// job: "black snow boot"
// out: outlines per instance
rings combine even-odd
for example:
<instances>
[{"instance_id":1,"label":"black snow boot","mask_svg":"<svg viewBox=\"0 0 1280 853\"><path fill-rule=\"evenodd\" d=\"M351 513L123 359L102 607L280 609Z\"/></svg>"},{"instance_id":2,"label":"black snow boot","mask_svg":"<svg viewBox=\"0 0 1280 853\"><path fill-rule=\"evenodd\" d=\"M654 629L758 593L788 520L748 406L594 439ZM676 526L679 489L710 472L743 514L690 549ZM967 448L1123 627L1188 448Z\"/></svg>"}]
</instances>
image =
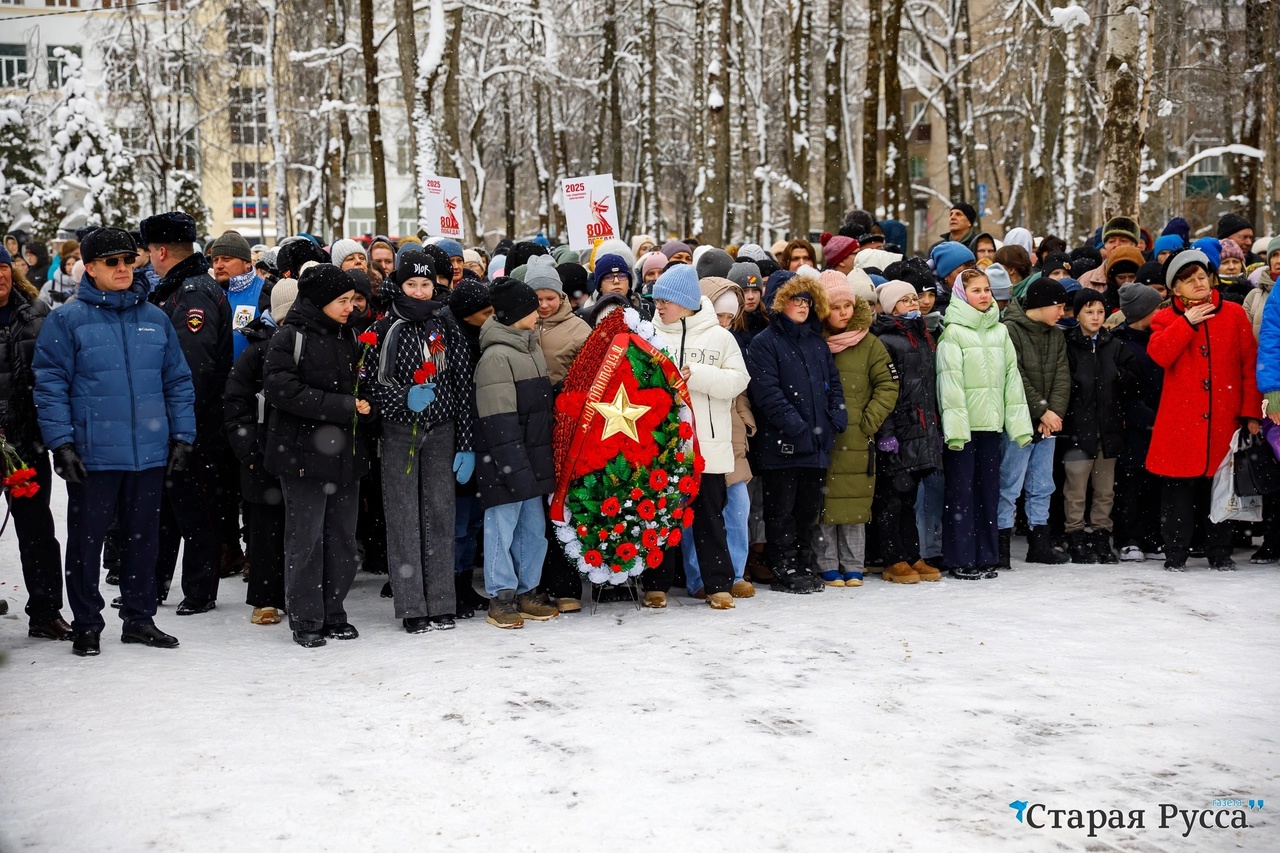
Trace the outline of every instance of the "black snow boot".
<instances>
[{"instance_id":1,"label":"black snow boot","mask_svg":"<svg viewBox=\"0 0 1280 853\"><path fill-rule=\"evenodd\" d=\"M809 594L815 592L820 592L824 589L822 582L806 569L802 569L794 555L787 555L776 561L772 567L773 577L770 587L773 591L777 591L798 594Z\"/></svg>"},{"instance_id":2,"label":"black snow boot","mask_svg":"<svg viewBox=\"0 0 1280 853\"><path fill-rule=\"evenodd\" d=\"M1012 529L1000 529L999 534L999 568L1006 570L1011 569L1011 542L1013 531Z\"/></svg>"},{"instance_id":3,"label":"black snow boot","mask_svg":"<svg viewBox=\"0 0 1280 853\"><path fill-rule=\"evenodd\" d=\"M488 599L478 593L473 586L474 569L470 569L455 575L455 593L458 618L472 618L477 611L487 611L488 605Z\"/></svg>"},{"instance_id":4,"label":"black snow boot","mask_svg":"<svg viewBox=\"0 0 1280 853\"><path fill-rule=\"evenodd\" d=\"M1111 535L1109 531L1097 529L1092 533L1092 542L1096 561L1100 564L1115 564L1119 562L1111 546Z\"/></svg>"},{"instance_id":5,"label":"black snow boot","mask_svg":"<svg viewBox=\"0 0 1280 853\"><path fill-rule=\"evenodd\" d=\"M1070 561L1075 564L1093 564L1097 562L1089 535L1083 530L1071 532L1067 534L1070 553Z\"/></svg>"},{"instance_id":6,"label":"black snow boot","mask_svg":"<svg viewBox=\"0 0 1280 853\"><path fill-rule=\"evenodd\" d=\"M962 580L979 580L985 578L986 570L982 568L972 567L966 568L953 568L950 570L952 577Z\"/></svg>"},{"instance_id":7,"label":"black snow boot","mask_svg":"<svg viewBox=\"0 0 1280 853\"><path fill-rule=\"evenodd\" d=\"M1028 536L1028 545L1027 562L1036 564L1059 565L1067 562L1069 558L1052 547L1052 540L1049 525L1039 525L1031 529Z\"/></svg>"}]
</instances>

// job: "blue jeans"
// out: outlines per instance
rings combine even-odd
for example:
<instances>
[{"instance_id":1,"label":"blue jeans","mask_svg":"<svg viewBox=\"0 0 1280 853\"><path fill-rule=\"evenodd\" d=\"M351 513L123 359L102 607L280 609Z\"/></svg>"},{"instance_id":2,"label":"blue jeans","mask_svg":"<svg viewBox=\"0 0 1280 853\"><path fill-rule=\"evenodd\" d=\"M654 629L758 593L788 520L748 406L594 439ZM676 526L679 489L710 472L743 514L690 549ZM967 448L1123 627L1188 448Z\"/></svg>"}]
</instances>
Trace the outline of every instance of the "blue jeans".
<instances>
[{"instance_id":1,"label":"blue jeans","mask_svg":"<svg viewBox=\"0 0 1280 853\"><path fill-rule=\"evenodd\" d=\"M1004 442L1004 451L1000 469L1000 490L998 524L1001 531L1014 528L1016 502L1020 493L1026 492L1025 508L1029 526L1034 527L1048 525L1050 498L1054 491L1053 467L1056 438L1047 438L1020 448L1006 434Z\"/></svg>"},{"instance_id":2,"label":"blue jeans","mask_svg":"<svg viewBox=\"0 0 1280 853\"><path fill-rule=\"evenodd\" d=\"M744 481L728 487L724 516L726 535L735 582L743 579L750 542L748 521L751 509L748 483ZM687 589L691 596L704 587L693 535L682 537L681 546Z\"/></svg>"},{"instance_id":3,"label":"blue jeans","mask_svg":"<svg viewBox=\"0 0 1280 853\"><path fill-rule=\"evenodd\" d=\"M499 505L486 509L484 516L484 576L486 591L491 598L503 590L514 590L519 594L524 594L537 587L541 579L543 563L548 544L545 533L544 498L536 497L524 501Z\"/></svg>"},{"instance_id":4,"label":"blue jeans","mask_svg":"<svg viewBox=\"0 0 1280 853\"><path fill-rule=\"evenodd\" d=\"M942 535L942 520L945 498L945 479L943 470L940 466L921 480L918 489L915 513L919 539L919 553L924 558L938 558L943 554Z\"/></svg>"},{"instance_id":5,"label":"blue jeans","mask_svg":"<svg viewBox=\"0 0 1280 853\"><path fill-rule=\"evenodd\" d=\"M455 522L454 537L455 574L461 575L474 569L477 548L476 535L483 524L484 512L478 495L459 496L455 497Z\"/></svg>"}]
</instances>

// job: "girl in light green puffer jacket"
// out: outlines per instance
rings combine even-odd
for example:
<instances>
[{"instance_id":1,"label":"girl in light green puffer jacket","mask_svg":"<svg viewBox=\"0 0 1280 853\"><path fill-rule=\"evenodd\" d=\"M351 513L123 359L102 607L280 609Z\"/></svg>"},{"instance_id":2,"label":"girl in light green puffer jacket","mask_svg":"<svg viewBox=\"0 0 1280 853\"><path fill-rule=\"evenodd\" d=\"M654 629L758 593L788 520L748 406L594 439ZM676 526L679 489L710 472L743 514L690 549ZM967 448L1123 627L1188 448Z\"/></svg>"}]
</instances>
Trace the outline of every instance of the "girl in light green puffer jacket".
<instances>
[{"instance_id":1,"label":"girl in light green puffer jacket","mask_svg":"<svg viewBox=\"0 0 1280 853\"><path fill-rule=\"evenodd\" d=\"M1032 427L1015 350L992 299L989 280L978 270L966 270L957 281L945 318L946 325L937 348L937 377L944 438L945 506L943 532L944 561L957 579L996 578L999 559L998 516L1002 431L1023 447L1032 439Z\"/></svg>"}]
</instances>

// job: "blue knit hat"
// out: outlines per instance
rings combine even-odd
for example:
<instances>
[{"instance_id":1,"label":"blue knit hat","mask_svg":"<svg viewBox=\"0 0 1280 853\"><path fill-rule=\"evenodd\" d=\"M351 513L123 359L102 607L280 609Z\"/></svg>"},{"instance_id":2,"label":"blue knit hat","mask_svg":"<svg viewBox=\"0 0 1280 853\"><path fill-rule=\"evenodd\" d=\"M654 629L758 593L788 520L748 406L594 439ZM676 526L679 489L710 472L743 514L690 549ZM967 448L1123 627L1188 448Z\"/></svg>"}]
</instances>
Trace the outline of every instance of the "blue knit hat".
<instances>
[{"instance_id":1,"label":"blue knit hat","mask_svg":"<svg viewBox=\"0 0 1280 853\"><path fill-rule=\"evenodd\" d=\"M1220 241L1216 238L1212 237L1205 237L1195 241L1191 247L1203 253L1215 269L1220 265L1221 247Z\"/></svg>"},{"instance_id":2,"label":"blue knit hat","mask_svg":"<svg viewBox=\"0 0 1280 853\"><path fill-rule=\"evenodd\" d=\"M435 245L446 252L450 258L464 258L464 252L463 247L456 241L447 238L436 241Z\"/></svg>"},{"instance_id":3,"label":"blue knit hat","mask_svg":"<svg viewBox=\"0 0 1280 853\"><path fill-rule=\"evenodd\" d=\"M1190 232L1190 226L1184 218L1180 217L1175 217L1169 221L1162 231L1162 236L1173 235L1177 235L1181 237L1184 245L1189 238Z\"/></svg>"},{"instance_id":4,"label":"blue knit hat","mask_svg":"<svg viewBox=\"0 0 1280 853\"><path fill-rule=\"evenodd\" d=\"M940 279L944 279L957 269L967 263L971 263L976 260L974 255L964 244L954 241L945 241L935 246L931 253L931 258L934 262L935 271Z\"/></svg>"},{"instance_id":5,"label":"blue knit hat","mask_svg":"<svg viewBox=\"0 0 1280 853\"><path fill-rule=\"evenodd\" d=\"M661 273L652 290L652 299L671 302L695 312L699 309L702 297L697 272L690 264L679 264Z\"/></svg>"},{"instance_id":6,"label":"blue knit hat","mask_svg":"<svg viewBox=\"0 0 1280 853\"><path fill-rule=\"evenodd\" d=\"M606 254L597 258L595 262L593 281L596 291L599 291L601 281L605 275L616 273L625 273L630 281L631 277L631 270L624 258L615 254Z\"/></svg>"},{"instance_id":7,"label":"blue knit hat","mask_svg":"<svg viewBox=\"0 0 1280 853\"><path fill-rule=\"evenodd\" d=\"M1153 250L1154 255L1158 256L1161 252L1168 251L1179 251L1187 246L1180 234L1173 233L1163 235L1156 240Z\"/></svg>"},{"instance_id":8,"label":"blue knit hat","mask_svg":"<svg viewBox=\"0 0 1280 853\"><path fill-rule=\"evenodd\" d=\"M2 245L0 245L0 264L7 265L12 265L12 258L6 248Z\"/></svg>"}]
</instances>

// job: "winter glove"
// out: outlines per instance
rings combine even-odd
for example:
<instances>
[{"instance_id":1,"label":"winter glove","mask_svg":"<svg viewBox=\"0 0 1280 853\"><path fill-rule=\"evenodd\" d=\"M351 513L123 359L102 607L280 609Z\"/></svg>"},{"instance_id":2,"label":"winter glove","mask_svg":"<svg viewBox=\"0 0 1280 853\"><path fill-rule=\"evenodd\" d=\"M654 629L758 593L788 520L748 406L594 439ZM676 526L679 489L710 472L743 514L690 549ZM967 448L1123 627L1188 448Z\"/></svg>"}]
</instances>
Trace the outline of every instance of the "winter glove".
<instances>
[{"instance_id":1,"label":"winter glove","mask_svg":"<svg viewBox=\"0 0 1280 853\"><path fill-rule=\"evenodd\" d=\"M421 412L433 402L436 397L434 382L411 386L407 394L406 403L408 409L414 412Z\"/></svg>"},{"instance_id":2,"label":"winter glove","mask_svg":"<svg viewBox=\"0 0 1280 853\"><path fill-rule=\"evenodd\" d=\"M186 442L174 439L170 443L170 450L168 464L166 470L166 476L187 471L194 446Z\"/></svg>"},{"instance_id":3,"label":"winter glove","mask_svg":"<svg viewBox=\"0 0 1280 853\"><path fill-rule=\"evenodd\" d=\"M459 484L464 484L470 481L475 469L475 456L474 452L468 451L459 451L454 454L453 469L456 479Z\"/></svg>"},{"instance_id":4,"label":"winter glove","mask_svg":"<svg viewBox=\"0 0 1280 853\"><path fill-rule=\"evenodd\" d=\"M877 449L882 452L893 454L898 454L900 447L896 436L886 436L879 439L876 444Z\"/></svg>"},{"instance_id":5,"label":"winter glove","mask_svg":"<svg viewBox=\"0 0 1280 853\"><path fill-rule=\"evenodd\" d=\"M68 443L52 450L54 471L69 484L81 484L87 476L87 471L73 444Z\"/></svg>"}]
</instances>

